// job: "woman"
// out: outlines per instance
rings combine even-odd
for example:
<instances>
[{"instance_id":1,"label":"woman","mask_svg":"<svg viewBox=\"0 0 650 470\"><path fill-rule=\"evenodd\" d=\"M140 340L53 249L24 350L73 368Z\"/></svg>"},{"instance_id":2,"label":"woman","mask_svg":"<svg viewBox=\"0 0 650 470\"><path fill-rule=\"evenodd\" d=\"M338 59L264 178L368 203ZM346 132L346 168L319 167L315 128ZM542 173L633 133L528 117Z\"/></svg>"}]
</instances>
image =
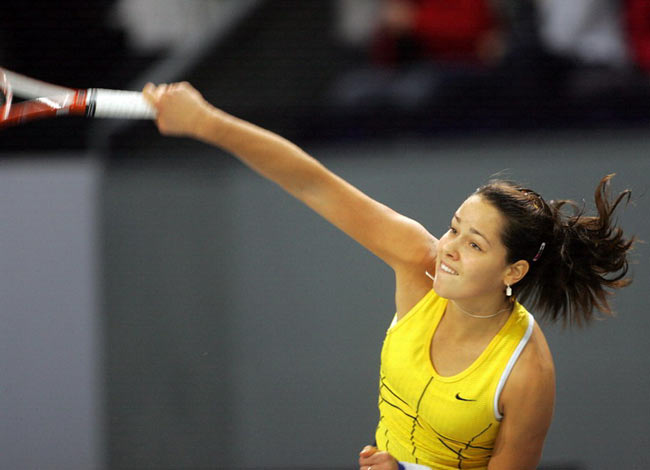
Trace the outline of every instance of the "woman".
<instances>
[{"instance_id":1,"label":"woman","mask_svg":"<svg viewBox=\"0 0 650 470\"><path fill-rule=\"evenodd\" d=\"M381 415L375 436L377 445L364 447L358 460L361 470L432 468L534 469L538 463L553 413L555 378L553 363L544 335L519 300L527 299L541 314L570 323L588 321L596 309L609 314L608 290L628 285L626 255L632 244L613 223L611 215L629 191L610 202L606 176L595 191L598 216L564 215L560 210L568 201L546 203L537 193L508 182L496 181L479 188L452 214L449 230L438 240L418 223L373 200L331 172L292 143L272 133L213 108L189 83L157 86L148 83L143 92L158 111L157 125L163 134L190 136L226 150L263 176L275 182L386 262L396 273L396 314L382 348L379 407Z\"/></svg>"}]
</instances>

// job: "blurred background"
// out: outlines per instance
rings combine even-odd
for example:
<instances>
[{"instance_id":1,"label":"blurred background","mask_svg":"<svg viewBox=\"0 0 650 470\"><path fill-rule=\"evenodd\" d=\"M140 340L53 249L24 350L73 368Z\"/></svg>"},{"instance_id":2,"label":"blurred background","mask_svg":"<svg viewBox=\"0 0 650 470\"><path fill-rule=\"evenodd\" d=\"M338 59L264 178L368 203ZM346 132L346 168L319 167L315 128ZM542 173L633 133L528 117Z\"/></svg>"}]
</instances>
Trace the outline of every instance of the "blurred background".
<instances>
[{"instance_id":1,"label":"blurred background","mask_svg":"<svg viewBox=\"0 0 650 470\"><path fill-rule=\"evenodd\" d=\"M380 346L394 311L392 274L384 265L297 202L220 151L189 140L162 138L150 122L94 121L61 117L0 132L0 443L0 469L36 469L355 468L359 450L374 439ZM612 190L632 189L635 201L619 214L623 229L647 241L650 230L646 197L650 180L650 3L645 0L254 0L3 0L0 10L0 65L27 75L67 86L139 89L147 82L191 81L216 106L288 137L369 195L422 222L433 234L442 234L453 211L473 189L497 173L532 186L547 198L572 198L593 207L592 193L602 175L617 173ZM540 469L648 469L650 343L646 336L650 250L640 242L631 258L634 283L614 300L617 316L584 329L565 330L559 325L542 325L554 353L558 378L556 411Z\"/></svg>"}]
</instances>

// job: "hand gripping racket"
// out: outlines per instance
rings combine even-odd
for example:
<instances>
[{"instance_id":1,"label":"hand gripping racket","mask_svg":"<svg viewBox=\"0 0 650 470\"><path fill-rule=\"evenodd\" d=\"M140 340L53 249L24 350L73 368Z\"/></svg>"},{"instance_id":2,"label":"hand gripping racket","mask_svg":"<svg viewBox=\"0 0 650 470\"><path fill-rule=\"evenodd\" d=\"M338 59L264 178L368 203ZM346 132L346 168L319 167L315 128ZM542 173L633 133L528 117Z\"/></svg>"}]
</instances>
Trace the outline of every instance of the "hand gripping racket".
<instances>
[{"instance_id":1,"label":"hand gripping racket","mask_svg":"<svg viewBox=\"0 0 650 470\"><path fill-rule=\"evenodd\" d=\"M22 124L31 120L49 118L65 115L74 115L92 118L145 119L155 119L156 111L144 98L140 92L93 88L89 89L74 89L63 87L34 79L5 69L0 68L0 129L10 126ZM26 98L25 101L15 102L14 97Z\"/></svg>"}]
</instances>

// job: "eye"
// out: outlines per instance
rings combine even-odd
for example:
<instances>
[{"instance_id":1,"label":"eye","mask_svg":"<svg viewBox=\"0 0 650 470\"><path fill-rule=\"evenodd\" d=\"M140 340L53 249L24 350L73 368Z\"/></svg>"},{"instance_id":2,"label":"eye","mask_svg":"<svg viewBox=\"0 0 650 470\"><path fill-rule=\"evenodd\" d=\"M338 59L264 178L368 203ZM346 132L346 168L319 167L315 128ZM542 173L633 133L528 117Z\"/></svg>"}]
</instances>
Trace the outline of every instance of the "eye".
<instances>
[{"instance_id":1,"label":"eye","mask_svg":"<svg viewBox=\"0 0 650 470\"><path fill-rule=\"evenodd\" d=\"M470 245L472 248L478 251L482 251L481 247L475 243L473 242L471 242Z\"/></svg>"},{"instance_id":2,"label":"eye","mask_svg":"<svg viewBox=\"0 0 650 470\"><path fill-rule=\"evenodd\" d=\"M457 234L457 230L453 227L450 224L449 228L449 232L451 232L453 234Z\"/></svg>"}]
</instances>

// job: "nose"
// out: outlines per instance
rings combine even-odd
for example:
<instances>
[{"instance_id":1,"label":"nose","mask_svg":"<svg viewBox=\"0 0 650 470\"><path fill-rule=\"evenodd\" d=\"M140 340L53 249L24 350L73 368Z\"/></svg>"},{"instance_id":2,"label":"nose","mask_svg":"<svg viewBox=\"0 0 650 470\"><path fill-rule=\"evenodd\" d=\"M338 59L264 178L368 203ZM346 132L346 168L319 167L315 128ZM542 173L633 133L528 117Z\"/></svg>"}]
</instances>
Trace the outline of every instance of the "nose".
<instances>
[{"instance_id":1,"label":"nose","mask_svg":"<svg viewBox=\"0 0 650 470\"><path fill-rule=\"evenodd\" d=\"M447 239L442 246L442 252L443 256L453 260L458 260L459 256L459 252L457 248L457 242L454 240Z\"/></svg>"}]
</instances>

